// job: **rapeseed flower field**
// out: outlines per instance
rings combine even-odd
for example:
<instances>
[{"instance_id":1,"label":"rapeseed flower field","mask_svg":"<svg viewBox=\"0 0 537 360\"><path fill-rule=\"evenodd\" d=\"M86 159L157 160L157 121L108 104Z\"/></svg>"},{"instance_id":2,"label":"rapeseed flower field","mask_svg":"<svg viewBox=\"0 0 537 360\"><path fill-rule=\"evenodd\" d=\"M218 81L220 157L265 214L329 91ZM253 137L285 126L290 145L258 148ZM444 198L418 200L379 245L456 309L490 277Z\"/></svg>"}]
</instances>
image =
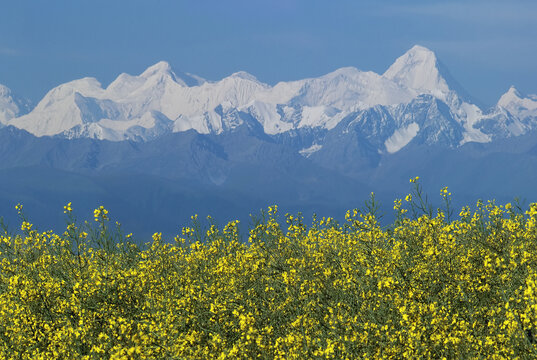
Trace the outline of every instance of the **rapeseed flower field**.
<instances>
[{"instance_id":1,"label":"rapeseed flower field","mask_svg":"<svg viewBox=\"0 0 537 360\"><path fill-rule=\"evenodd\" d=\"M123 235L119 224L113 225L104 206L95 210L93 223L77 223L71 203L64 207L69 222L64 233L40 232L24 217L22 206L17 206L22 222L18 235L5 230L0 238L0 359L392 359L413 358L436 359L537 359L537 203L524 210L516 204L482 203L454 212L451 206L451 194L447 188L441 189L442 209L433 209L424 198L418 178L412 179L413 191L404 199L393 202L396 219L390 226L381 226L374 196L364 209L348 211L342 224L330 218L315 219L307 227L301 215L280 215L276 205L261 214L247 235L247 241L240 241L238 222L231 222L221 229L214 225L202 226L196 215L174 240L165 241L157 232L146 246L132 244L132 234Z\"/></svg>"}]
</instances>

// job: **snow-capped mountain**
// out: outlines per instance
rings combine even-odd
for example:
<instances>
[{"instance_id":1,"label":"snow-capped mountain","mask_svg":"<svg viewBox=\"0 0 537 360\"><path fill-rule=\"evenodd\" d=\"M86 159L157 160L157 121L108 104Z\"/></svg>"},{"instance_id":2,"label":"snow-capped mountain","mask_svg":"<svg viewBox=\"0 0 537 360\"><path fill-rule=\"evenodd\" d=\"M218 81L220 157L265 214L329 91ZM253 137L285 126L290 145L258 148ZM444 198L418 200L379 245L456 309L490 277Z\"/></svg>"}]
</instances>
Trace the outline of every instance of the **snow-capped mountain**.
<instances>
[{"instance_id":1,"label":"snow-capped mountain","mask_svg":"<svg viewBox=\"0 0 537 360\"><path fill-rule=\"evenodd\" d=\"M497 105L506 110L513 116L520 120L524 124L534 124L537 120L537 95L532 95L524 96L512 85L511 88L503 95L501 97Z\"/></svg>"},{"instance_id":2,"label":"snow-capped mountain","mask_svg":"<svg viewBox=\"0 0 537 360\"><path fill-rule=\"evenodd\" d=\"M509 201L515 196L537 201L537 116L537 95L523 95L513 87L490 109L481 108L452 78L433 52L417 45L400 57L381 75L347 66L320 77L267 85L246 72L238 72L218 81L208 81L192 74L174 72L167 62L159 62L137 75L122 74L106 87L94 78L84 78L63 84L49 91L33 109L5 87L0 88L0 214L10 214L17 203L22 202L48 218L43 223L48 224L62 206L71 201L86 210L104 204L125 215L125 228L150 234L167 226L170 235L194 213L210 214L227 221L241 213L245 225L251 212L275 203L290 211L334 215L361 204L373 190L389 215L392 199L408 191L408 179L419 174L430 194L447 185L465 206L481 197Z\"/></svg>"},{"instance_id":3,"label":"snow-capped mountain","mask_svg":"<svg viewBox=\"0 0 537 360\"><path fill-rule=\"evenodd\" d=\"M279 137L297 133L316 133L297 145L297 151L308 157L323 149L327 132L335 131L345 135L352 129L378 153L395 153L413 141L428 144L440 143L454 148L468 142L489 142L494 139L521 135L532 129L537 119L537 96L522 97L513 87L502 97L495 108L488 110L480 109L451 77L432 51L421 46L415 46L397 59L382 75L371 72L364 72L352 67L342 68L320 77L280 83L273 86L260 82L251 74L239 72L216 82L207 81L197 76L185 73L175 74L167 62L159 62L138 75L121 74L105 88L95 78L84 78L63 84L49 91L30 113L21 112L14 101L0 101L0 121L27 131L37 136L58 136L68 138L91 138L118 141L126 140L147 141L169 133L193 130L201 134L219 134L233 130L245 124L255 122L266 135Z\"/></svg>"},{"instance_id":4,"label":"snow-capped mountain","mask_svg":"<svg viewBox=\"0 0 537 360\"><path fill-rule=\"evenodd\" d=\"M446 80L440 70L438 61L435 54L427 48L416 45L402 56L398 58L386 71L382 76L389 79L406 88L413 89L419 93L430 94L444 101L447 100L452 91Z\"/></svg>"},{"instance_id":5,"label":"snow-capped mountain","mask_svg":"<svg viewBox=\"0 0 537 360\"><path fill-rule=\"evenodd\" d=\"M513 86L502 96L501 96L496 106L482 114L476 125L479 129L493 140L515 136L519 136L534 130L537 128L537 95L532 95L524 96Z\"/></svg>"},{"instance_id":6,"label":"snow-capped mountain","mask_svg":"<svg viewBox=\"0 0 537 360\"><path fill-rule=\"evenodd\" d=\"M12 93L10 89L5 86L0 84L0 126L6 123L10 120L20 115L27 113L30 109L30 104L28 100L19 97Z\"/></svg>"}]
</instances>

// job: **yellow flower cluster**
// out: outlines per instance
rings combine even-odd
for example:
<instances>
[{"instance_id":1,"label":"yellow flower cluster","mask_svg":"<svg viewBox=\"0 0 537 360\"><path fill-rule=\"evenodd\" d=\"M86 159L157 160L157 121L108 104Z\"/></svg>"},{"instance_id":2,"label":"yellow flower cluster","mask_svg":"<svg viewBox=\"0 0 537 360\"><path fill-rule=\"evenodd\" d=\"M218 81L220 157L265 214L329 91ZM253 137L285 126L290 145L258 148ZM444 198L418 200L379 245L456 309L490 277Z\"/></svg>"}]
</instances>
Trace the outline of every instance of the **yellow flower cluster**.
<instances>
[{"instance_id":1,"label":"yellow flower cluster","mask_svg":"<svg viewBox=\"0 0 537 360\"><path fill-rule=\"evenodd\" d=\"M64 213L68 214L72 212L72 204L70 201L68 204L64 206Z\"/></svg>"},{"instance_id":2,"label":"yellow flower cluster","mask_svg":"<svg viewBox=\"0 0 537 360\"><path fill-rule=\"evenodd\" d=\"M537 204L532 204L527 212L515 211L516 206L479 203L474 210L464 207L456 220L447 221L444 212L438 210L435 216L401 217L391 226L382 227L373 212L354 210L347 212L343 225L330 218L324 218L306 226L300 215L288 215L280 222L277 207L271 207L259 217L250 231L247 244L240 241L238 221L231 222L221 229L213 225L203 226L194 215L193 222L170 244L157 232L151 242L140 247L128 242L132 235L125 237L106 228L107 212L103 207L94 211L100 225L95 229L70 223L63 235L38 231L25 221L22 235L0 235L0 358L5 359L319 359L482 359L524 359L537 358ZM400 214L405 204L397 201L395 208ZM70 214L73 209L69 203L65 210ZM443 189L442 196L450 193Z\"/></svg>"},{"instance_id":3,"label":"yellow flower cluster","mask_svg":"<svg viewBox=\"0 0 537 360\"><path fill-rule=\"evenodd\" d=\"M94 219L95 221L108 220L108 210L107 210L102 206L100 206L100 207L94 210ZM70 202L65 208L70 212L72 211L71 204Z\"/></svg>"}]
</instances>

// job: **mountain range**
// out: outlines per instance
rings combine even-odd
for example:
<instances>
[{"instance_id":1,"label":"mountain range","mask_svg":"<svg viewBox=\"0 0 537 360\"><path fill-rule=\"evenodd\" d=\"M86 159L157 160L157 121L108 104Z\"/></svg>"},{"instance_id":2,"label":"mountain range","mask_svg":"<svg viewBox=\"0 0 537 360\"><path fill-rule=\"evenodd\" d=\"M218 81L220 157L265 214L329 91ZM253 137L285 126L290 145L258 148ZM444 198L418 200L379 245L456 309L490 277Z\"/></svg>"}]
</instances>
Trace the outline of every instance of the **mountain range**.
<instances>
[{"instance_id":1,"label":"mountain range","mask_svg":"<svg viewBox=\"0 0 537 360\"><path fill-rule=\"evenodd\" d=\"M123 214L126 224L145 235L158 224L171 233L194 212L214 214L223 221L236 217L247 220L247 214L272 203L281 203L286 209L338 216L347 208L358 207L372 190L386 204L408 189L408 178L418 175L423 178L425 187L433 192L446 185L453 187L461 204L482 197L508 201L518 195L534 202L537 198L531 182L537 178L537 95L522 95L512 86L492 108L482 108L454 79L432 51L421 46L415 46L398 58L382 75L347 66L320 77L267 85L245 72L239 72L214 83L193 74L174 72L167 62L159 62L138 75L121 74L105 88L94 78L84 78L60 85L49 91L35 107L0 84L0 174L0 210L5 215L16 202L26 202L40 221L55 224L63 202L77 200L85 211L102 202Z\"/></svg>"}]
</instances>

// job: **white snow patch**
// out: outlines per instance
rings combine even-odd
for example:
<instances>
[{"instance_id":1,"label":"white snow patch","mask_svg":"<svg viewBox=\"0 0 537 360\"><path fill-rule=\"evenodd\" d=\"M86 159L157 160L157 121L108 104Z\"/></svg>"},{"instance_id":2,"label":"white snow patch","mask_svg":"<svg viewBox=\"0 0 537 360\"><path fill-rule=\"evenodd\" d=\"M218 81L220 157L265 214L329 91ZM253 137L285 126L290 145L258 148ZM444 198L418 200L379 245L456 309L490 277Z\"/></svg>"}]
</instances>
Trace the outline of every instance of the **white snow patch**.
<instances>
[{"instance_id":1,"label":"white snow patch","mask_svg":"<svg viewBox=\"0 0 537 360\"><path fill-rule=\"evenodd\" d=\"M398 129L384 142L385 146L388 153L394 153L398 151L407 145L417 134L419 130L419 125L414 122L403 128Z\"/></svg>"},{"instance_id":2,"label":"white snow patch","mask_svg":"<svg viewBox=\"0 0 537 360\"><path fill-rule=\"evenodd\" d=\"M518 136L523 135L526 131L526 127L517 119L507 126L507 128L508 132L514 136Z\"/></svg>"},{"instance_id":3,"label":"white snow patch","mask_svg":"<svg viewBox=\"0 0 537 360\"><path fill-rule=\"evenodd\" d=\"M462 124L465 130L463 137L459 145L463 145L464 143L471 142L486 143L491 141L491 136L486 134L482 132L478 129L474 128L474 124L483 119L483 114L481 110L475 105L464 102L460 107L460 112L466 117L463 120Z\"/></svg>"},{"instance_id":4,"label":"white snow patch","mask_svg":"<svg viewBox=\"0 0 537 360\"><path fill-rule=\"evenodd\" d=\"M208 130L206 126L201 126L197 122L198 118L191 119L190 117L182 115L180 115L175 119L172 132L183 132L191 129L195 129L196 131L200 133L207 134Z\"/></svg>"},{"instance_id":5,"label":"white snow patch","mask_svg":"<svg viewBox=\"0 0 537 360\"><path fill-rule=\"evenodd\" d=\"M122 132L126 131L130 128L135 126L139 126L148 129L155 127L155 119L149 112L138 118L121 121L109 119L102 119L97 123L105 128L113 130L117 132Z\"/></svg>"},{"instance_id":6,"label":"white snow patch","mask_svg":"<svg viewBox=\"0 0 537 360\"><path fill-rule=\"evenodd\" d=\"M310 156L315 152L319 151L322 147L322 145L316 144L311 145L313 146L299 150L299 153L306 158Z\"/></svg>"},{"instance_id":7,"label":"white snow patch","mask_svg":"<svg viewBox=\"0 0 537 360\"><path fill-rule=\"evenodd\" d=\"M266 134L272 135L287 131L293 129L293 124L291 123L282 121L281 116L278 112L276 104L267 103L256 100L243 107L239 108L239 110L247 112L260 122L263 127Z\"/></svg>"},{"instance_id":8,"label":"white snow patch","mask_svg":"<svg viewBox=\"0 0 537 360\"><path fill-rule=\"evenodd\" d=\"M324 106L312 106L314 107L305 106L302 110L302 118L299 124L299 127L303 127L307 126L314 127L321 126L328 120L324 112L325 108Z\"/></svg>"}]
</instances>

